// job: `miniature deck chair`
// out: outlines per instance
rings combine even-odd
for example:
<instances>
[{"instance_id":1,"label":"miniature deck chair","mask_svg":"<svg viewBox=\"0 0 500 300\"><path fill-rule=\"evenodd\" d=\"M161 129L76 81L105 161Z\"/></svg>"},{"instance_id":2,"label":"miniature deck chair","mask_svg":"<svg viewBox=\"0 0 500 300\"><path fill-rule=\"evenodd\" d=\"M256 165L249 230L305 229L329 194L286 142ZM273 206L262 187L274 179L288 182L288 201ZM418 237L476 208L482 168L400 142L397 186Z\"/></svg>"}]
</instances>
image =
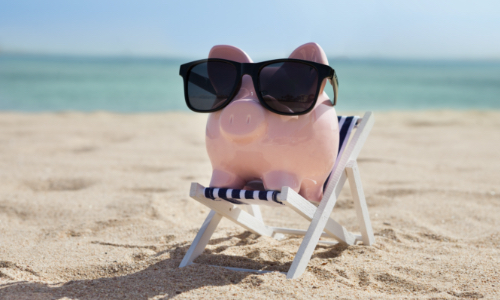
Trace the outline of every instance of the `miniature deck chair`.
<instances>
[{"instance_id":1,"label":"miniature deck chair","mask_svg":"<svg viewBox=\"0 0 500 300\"><path fill-rule=\"evenodd\" d=\"M218 188L206 188L197 183L191 183L190 197L212 209L179 266L183 267L192 264L194 259L202 253L222 217L226 218L256 234L278 238L282 234L303 235L303 240L287 274L288 279L298 278L305 270L317 244L322 243L333 244L340 243L351 245L361 242L365 245L370 245L375 242L356 159L369 134L374 122L374 118L372 112L366 112L363 118L340 116L339 121L340 138L338 157L335 165L324 189L324 195L318 207L305 199L289 187L283 187L281 191L254 191ZM311 222L307 230L303 230L265 226L258 206L253 204L290 208ZM348 178L360 229L361 235L353 234L330 217L339 195ZM267 271L254 270L225 267L230 270L262 273ZM320 237L333 238L339 242L320 240ZM243 210L239 206L248 206L250 214ZM354 136L350 137L355 127Z\"/></svg>"}]
</instances>

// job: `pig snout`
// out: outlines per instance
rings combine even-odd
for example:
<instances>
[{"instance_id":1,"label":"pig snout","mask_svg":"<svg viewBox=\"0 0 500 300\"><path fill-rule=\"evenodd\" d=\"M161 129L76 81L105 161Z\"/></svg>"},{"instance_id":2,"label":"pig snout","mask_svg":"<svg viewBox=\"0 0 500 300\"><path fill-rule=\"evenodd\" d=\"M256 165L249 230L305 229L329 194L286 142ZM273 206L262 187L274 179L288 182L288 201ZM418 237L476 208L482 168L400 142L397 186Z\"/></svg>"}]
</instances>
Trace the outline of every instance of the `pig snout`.
<instances>
[{"instance_id":1,"label":"pig snout","mask_svg":"<svg viewBox=\"0 0 500 300\"><path fill-rule=\"evenodd\" d=\"M231 103L225 108L223 110L220 117L220 123L221 133L228 139L234 142L247 143L252 141L258 137L263 135L267 125L265 118L265 110L258 102L251 100L239 100Z\"/></svg>"}]
</instances>

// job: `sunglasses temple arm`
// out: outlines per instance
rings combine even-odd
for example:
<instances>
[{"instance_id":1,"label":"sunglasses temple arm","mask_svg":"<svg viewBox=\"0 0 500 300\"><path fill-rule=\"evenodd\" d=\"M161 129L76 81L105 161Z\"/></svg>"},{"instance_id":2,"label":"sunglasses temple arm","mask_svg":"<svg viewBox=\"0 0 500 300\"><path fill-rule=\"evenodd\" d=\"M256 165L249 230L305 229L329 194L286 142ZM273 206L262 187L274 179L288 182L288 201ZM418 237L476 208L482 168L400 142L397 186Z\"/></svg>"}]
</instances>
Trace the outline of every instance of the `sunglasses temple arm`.
<instances>
[{"instance_id":1,"label":"sunglasses temple arm","mask_svg":"<svg viewBox=\"0 0 500 300\"><path fill-rule=\"evenodd\" d=\"M338 83L338 79L336 75L335 70L331 78L328 79L333 87L334 93L334 98L332 102L333 106L335 106L337 101Z\"/></svg>"},{"instance_id":2,"label":"sunglasses temple arm","mask_svg":"<svg viewBox=\"0 0 500 300\"><path fill-rule=\"evenodd\" d=\"M190 82L208 92L212 94L216 95L216 92L213 87L212 83L211 83L209 78L205 77L193 72L192 71L189 75L189 82Z\"/></svg>"}]
</instances>

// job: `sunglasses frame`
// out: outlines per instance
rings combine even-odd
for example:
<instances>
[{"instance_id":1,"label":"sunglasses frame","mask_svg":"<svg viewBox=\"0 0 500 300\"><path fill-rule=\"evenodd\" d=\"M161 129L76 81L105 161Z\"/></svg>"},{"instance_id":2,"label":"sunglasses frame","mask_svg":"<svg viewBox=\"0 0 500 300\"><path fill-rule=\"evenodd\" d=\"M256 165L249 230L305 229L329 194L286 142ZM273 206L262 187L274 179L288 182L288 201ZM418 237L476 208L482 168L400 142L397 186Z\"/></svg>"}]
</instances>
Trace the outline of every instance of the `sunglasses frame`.
<instances>
[{"instance_id":1,"label":"sunglasses frame","mask_svg":"<svg viewBox=\"0 0 500 300\"><path fill-rule=\"evenodd\" d=\"M327 65L305 60L295 59L279 59L266 61L255 63L242 63L225 59L213 58L208 58L187 63L181 65L179 75L184 79L184 93L187 106L193 111L203 113L209 113L221 110L229 104L234 98L240 89L243 75L247 75L251 76L255 91L261 105L271 112L281 115L302 115L311 111L316 104L319 94L320 89L324 79L328 78L333 87L334 93L334 100L329 99L334 107L336 104L338 89L338 79L334 69ZM308 109L302 112L295 113L288 113L275 110L266 103L261 94L259 83L259 78L261 70L265 67L271 64L279 63L281 62L295 62L305 64L314 68L318 74L318 83L316 89L316 96L314 101ZM214 109L206 110L200 110L192 107L188 98L188 81L190 72L192 68L199 64L208 62L222 62L230 64L234 66L237 73L235 83L229 97L225 100L223 104Z\"/></svg>"}]
</instances>

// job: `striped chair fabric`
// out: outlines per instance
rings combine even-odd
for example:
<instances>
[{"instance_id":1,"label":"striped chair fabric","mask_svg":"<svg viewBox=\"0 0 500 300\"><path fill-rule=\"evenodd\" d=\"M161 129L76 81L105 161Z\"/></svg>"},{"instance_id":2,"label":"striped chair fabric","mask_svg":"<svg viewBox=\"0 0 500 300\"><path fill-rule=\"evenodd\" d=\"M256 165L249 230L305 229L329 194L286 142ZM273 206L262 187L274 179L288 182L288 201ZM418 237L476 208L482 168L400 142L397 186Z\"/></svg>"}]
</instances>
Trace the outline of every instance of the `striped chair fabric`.
<instances>
[{"instance_id":1,"label":"striped chair fabric","mask_svg":"<svg viewBox=\"0 0 500 300\"><path fill-rule=\"evenodd\" d=\"M215 201L227 201L235 204L242 205L240 204L247 205L252 204L272 206L280 206L284 205L279 199L280 191L257 191L237 189L219 188L213 188L209 187L204 189L204 194L207 199L211 199ZM360 117L354 116L338 116L339 128L339 148L337 158L341 157L348 141L351 133L357 122ZM340 159L337 159L332 171L335 170L337 163ZM324 186L326 188L330 175L325 182Z\"/></svg>"}]
</instances>

